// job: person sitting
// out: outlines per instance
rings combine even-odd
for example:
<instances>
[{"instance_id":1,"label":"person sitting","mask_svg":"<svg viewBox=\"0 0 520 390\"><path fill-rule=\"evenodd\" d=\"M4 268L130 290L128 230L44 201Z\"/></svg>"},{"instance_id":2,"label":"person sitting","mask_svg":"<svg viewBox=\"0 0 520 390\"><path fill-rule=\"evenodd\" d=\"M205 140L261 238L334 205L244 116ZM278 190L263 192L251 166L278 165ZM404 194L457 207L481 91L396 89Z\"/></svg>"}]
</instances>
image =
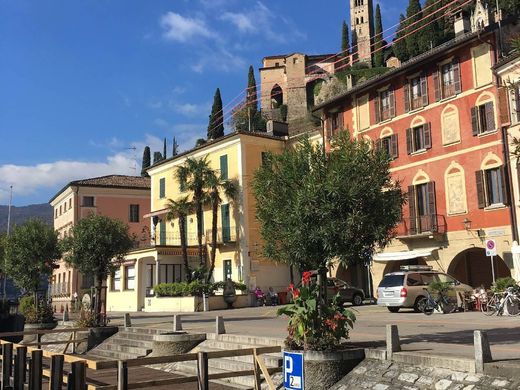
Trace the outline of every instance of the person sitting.
<instances>
[{"instance_id":1,"label":"person sitting","mask_svg":"<svg viewBox=\"0 0 520 390\"><path fill-rule=\"evenodd\" d=\"M269 303L273 306L279 305L278 304L278 294L276 293L272 287L269 287L267 294L267 296Z\"/></svg>"},{"instance_id":2,"label":"person sitting","mask_svg":"<svg viewBox=\"0 0 520 390\"><path fill-rule=\"evenodd\" d=\"M254 291L255 296L257 300L257 306L264 306L265 304L265 295L262 290L258 287L256 287L256 289Z\"/></svg>"}]
</instances>

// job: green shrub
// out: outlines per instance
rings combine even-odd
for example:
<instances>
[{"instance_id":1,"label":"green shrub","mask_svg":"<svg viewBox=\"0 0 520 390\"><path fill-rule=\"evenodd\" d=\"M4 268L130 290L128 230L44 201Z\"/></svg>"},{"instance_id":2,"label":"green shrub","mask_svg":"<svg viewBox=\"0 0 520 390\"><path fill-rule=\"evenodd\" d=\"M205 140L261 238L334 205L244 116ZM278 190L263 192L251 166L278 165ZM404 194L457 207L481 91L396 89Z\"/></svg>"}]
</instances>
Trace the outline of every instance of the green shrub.
<instances>
[{"instance_id":1,"label":"green shrub","mask_svg":"<svg viewBox=\"0 0 520 390\"><path fill-rule=\"evenodd\" d=\"M18 312L24 316L28 316L27 315L28 312L34 310L34 297L32 296L25 296L20 299L19 303Z\"/></svg>"},{"instance_id":2,"label":"green shrub","mask_svg":"<svg viewBox=\"0 0 520 390\"><path fill-rule=\"evenodd\" d=\"M86 328L97 327L98 325L95 312L84 308L81 308L79 317L77 321L75 323L75 327Z\"/></svg>"},{"instance_id":3,"label":"green shrub","mask_svg":"<svg viewBox=\"0 0 520 390\"><path fill-rule=\"evenodd\" d=\"M38 301L38 308L35 307L34 303L34 299L31 297L23 297L20 302L19 311L25 318L25 323L31 324L46 323L50 323L54 322L54 313L52 305L44 300Z\"/></svg>"},{"instance_id":4,"label":"green shrub","mask_svg":"<svg viewBox=\"0 0 520 390\"><path fill-rule=\"evenodd\" d=\"M235 289L243 292L247 290L247 286L243 283L239 282L234 282L233 280L233 284L235 288ZM225 283L227 282L222 281L221 282L217 282L212 285L212 287L213 291L224 289Z\"/></svg>"},{"instance_id":5,"label":"green shrub","mask_svg":"<svg viewBox=\"0 0 520 390\"><path fill-rule=\"evenodd\" d=\"M452 284L448 282L434 281L429 284L428 289L431 293L445 294L454 287L453 286Z\"/></svg>"},{"instance_id":6,"label":"green shrub","mask_svg":"<svg viewBox=\"0 0 520 390\"><path fill-rule=\"evenodd\" d=\"M225 282L219 282L212 284L208 284L199 280L195 280L190 283L183 282L171 283L162 283L155 286L153 291L160 297L171 297L194 296L201 296L204 294L213 295L216 290L223 289ZM235 289L242 291L247 291L247 286L243 283L233 282Z\"/></svg>"},{"instance_id":7,"label":"green shrub","mask_svg":"<svg viewBox=\"0 0 520 390\"><path fill-rule=\"evenodd\" d=\"M496 279L491 288L491 289L494 293L498 293L503 292L509 287L518 287L517 283L514 278L508 277L504 277L506 278L500 278Z\"/></svg>"}]
</instances>

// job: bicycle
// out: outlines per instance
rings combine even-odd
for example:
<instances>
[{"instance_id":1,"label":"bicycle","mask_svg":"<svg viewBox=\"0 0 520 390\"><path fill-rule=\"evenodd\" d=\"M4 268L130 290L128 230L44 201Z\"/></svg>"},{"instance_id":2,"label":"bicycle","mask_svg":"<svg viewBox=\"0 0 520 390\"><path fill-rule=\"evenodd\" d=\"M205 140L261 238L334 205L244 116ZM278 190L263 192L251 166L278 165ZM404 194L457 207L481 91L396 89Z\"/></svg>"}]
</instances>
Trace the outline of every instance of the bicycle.
<instances>
[{"instance_id":1,"label":"bicycle","mask_svg":"<svg viewBox=\"0 0 520 390\"><path fill-rule=\"evenodd\" d=\"M444 314L452 313L457 309L457 305L452 302L447 296L440 292L439 292L437 297L435 298L432 296L427 288L422 289L426 292L427 296L423 298L418 302L417 306L419 310L426 315L431 315L436 309L440 311Z\"/></svg>"},{"instance_id":2,"label":"bicycle","mask_svg":"<svg viewBox=\"0 0 520 390\"><path fill-rule=\"evenodd\" d=\"M500 293L496 293L489 297L488 297L486 301L482 303L481 310L485 315L490 316L497 314L497 316L504 315L504 308L509 316L516 316L520 315L520 297L518 293L516 288L512 287L508 287L505 292Z\"/></svg>"}]
</instances>

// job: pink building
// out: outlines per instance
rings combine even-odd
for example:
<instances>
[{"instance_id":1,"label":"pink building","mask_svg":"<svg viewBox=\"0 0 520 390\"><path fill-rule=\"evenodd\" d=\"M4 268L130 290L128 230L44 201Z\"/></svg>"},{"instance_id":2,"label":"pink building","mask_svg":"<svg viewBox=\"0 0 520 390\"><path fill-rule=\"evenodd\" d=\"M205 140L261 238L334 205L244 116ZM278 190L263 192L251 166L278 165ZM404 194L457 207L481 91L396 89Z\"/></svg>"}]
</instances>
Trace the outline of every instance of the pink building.
<instances>
[{"instance_id":1,"label":"pink building","mask_svg":"<svg viewBox=\"0 0 520 390\"><path fill-rule=\"evenodd\" d=\"M115 175L109 175L101 177L72 181L59 191L49 202L53 206L54 226L60 238L66 237L70 234L75 223L81 219L93 213L120 220L129 225L129 232L134 238L136 248L143 245L149 237L149 226L142 216L150 212L150 179L146 177ZM69 266L61 259L50 280L49 293L52 298L55 311L62 311L69 308L76 298L80 300L87 292L90 296L90 289L93 284L92 276L82 275L76 270Z\"/></svg>"}]
</instances>

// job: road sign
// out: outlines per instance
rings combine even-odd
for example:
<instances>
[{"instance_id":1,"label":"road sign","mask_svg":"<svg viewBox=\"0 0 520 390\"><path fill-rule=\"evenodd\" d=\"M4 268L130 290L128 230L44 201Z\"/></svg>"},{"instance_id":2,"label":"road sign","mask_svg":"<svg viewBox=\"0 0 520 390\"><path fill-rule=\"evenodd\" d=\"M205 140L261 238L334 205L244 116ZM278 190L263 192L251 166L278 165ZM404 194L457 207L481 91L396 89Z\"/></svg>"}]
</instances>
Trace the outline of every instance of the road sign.
<instances>
[{"instance_id":1,"label":"road sign","mask_svg":"<svg viewBox=\"0 0 520 390\"><path fill-rule=\"evenodd\" d=\"M283 366L284 384L284 388L288 390L304 390L304 364L303 353L296 353L284 351L283 356Z\"/></svg>"},{"instance_id":2,"label":"road sign","mask_svg":"<svg viewBox=\"0 0 520 390\"><path fill-rule=\"evenodd\" d=\"M497 256L496 244L494 240L493 239L489 239L487 240L486 241L486 256Z\"/></svg>"}]
</instances>

